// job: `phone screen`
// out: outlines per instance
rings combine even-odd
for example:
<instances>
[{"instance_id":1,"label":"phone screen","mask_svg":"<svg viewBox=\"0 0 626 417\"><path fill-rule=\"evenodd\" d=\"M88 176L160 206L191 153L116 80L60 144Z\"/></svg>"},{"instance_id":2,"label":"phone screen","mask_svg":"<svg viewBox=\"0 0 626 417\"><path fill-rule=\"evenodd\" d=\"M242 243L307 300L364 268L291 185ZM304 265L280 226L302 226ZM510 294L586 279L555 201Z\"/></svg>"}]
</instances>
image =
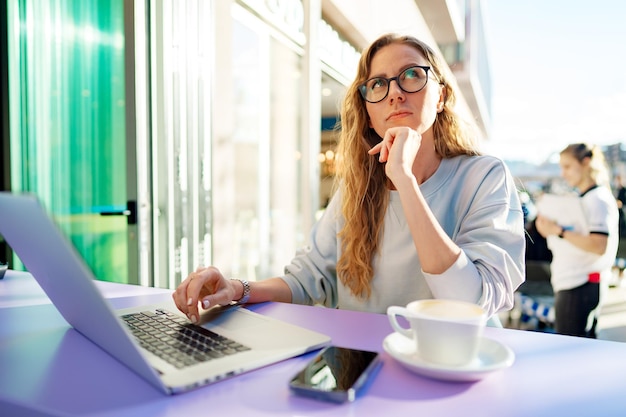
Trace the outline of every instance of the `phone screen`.
<instances>
[{"instance_id":1,"label":"phone screen","mask_svg":"<svg viewBox=\"0 0 626 417\"><path fill-rule=\"evenodd\" d=\"M368 376L376 369L379 362L377 352L366 351L333 346L329 346L321 351L314 359L310 361L304 369L294 376L290 383L290 388L296 393L322 399L340 402L354 400L358 389L364 384Z\"/></svg>"}]
</instances>

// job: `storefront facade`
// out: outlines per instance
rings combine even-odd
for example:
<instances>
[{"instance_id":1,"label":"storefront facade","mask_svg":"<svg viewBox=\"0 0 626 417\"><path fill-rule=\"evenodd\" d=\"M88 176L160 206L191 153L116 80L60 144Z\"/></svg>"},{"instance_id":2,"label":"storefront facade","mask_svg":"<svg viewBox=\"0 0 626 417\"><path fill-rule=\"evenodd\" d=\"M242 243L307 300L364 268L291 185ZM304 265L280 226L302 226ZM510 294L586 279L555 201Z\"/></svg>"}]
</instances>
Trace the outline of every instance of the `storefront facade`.
<instances>
[{"instance_id":1,"label":"storefront facade","mask_svg":"<svg viewBox=\"0 0 626 417\"><path fill-rule=\"evenodd\" d=\"M226 275L256 280L278 275L300 246L305 245L317 214L330 196L336 133L333 129L344 88L353 79L360 50L381 33L392 31L414 34L434 46L441 45L444 56L467 43L467 25L479 1L433 2L447 5L443 10L428 9L431 14L445 13L439 34L432 32L416 0L397 0L391 9L386 1L330 0L228 0L110 1L106 12L121 19L109 35L94 38L112 45L123 63L107 66L111 79L123 79L123 97L107 100L124 111L115 120L116 134L102 132L101 147L124 138L114 152L93 154L94 161L110 170L110 178L90 182L98 189L113 180L118 186L108 194L114 202L96 204L84 189L73 188L76 172L69 168L58 176L68 182L69 195L55 201L55 183L43 184L24 179L25 166L42 171L47 165L32 165L33 155L25 152L28 143L37 143L38 158L55 157L43 131L34 134L14 126L24 126L23 97L32 80L19 75L30 74L23 52L44 39L20 36L14 27L35 22L24 18L29 13L36 18L32 1L9 1L9 84L17 79L19 87L11 96L10 174L5 175L3 187L36 192L49 206L67 214L64 231L77 221L70 213L79 211L89 226L69 233L77 241L98 241L75 235L95 236L105 233L118 236L97 248L86 245L79 250L89 260L89 253L117 253L115 270L93 265L99 279L112 280L173 288L197 265L216 264ZM482 101L470 94L460 100L459 111L477 121L485 138L488 131ZM58 128L60 141L76 139L67 126ZM73 15L56 15L58 28L77 16ZM99 2L84 2L83 16ZM40 83L54 85L42 71L38 76ZM76 85L85 98L94 90ZM78 47L87 43L83 35L73 39ZM81 63L83 77L88 78L91 70ZM75 167L82 154L69 161L67 167ZM102 100L90 104L91 108L102 108ZM77 200L91 209L76 209ZM40 117L50 118L47 109ZM105 214L122 214L121 219ZM94 32L104 34L104 26Z\"/></svg>"}]
</instances>

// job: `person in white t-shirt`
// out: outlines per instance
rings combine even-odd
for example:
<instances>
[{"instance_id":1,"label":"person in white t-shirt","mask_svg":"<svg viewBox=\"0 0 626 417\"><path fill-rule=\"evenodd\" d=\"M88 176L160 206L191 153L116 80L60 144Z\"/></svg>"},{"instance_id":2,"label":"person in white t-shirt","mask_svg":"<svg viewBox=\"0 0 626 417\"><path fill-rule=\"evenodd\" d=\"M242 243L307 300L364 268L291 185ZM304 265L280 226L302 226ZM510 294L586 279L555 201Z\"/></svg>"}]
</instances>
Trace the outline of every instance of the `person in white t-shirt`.
<instances>
[{"instance_id":1,"label":"person in white t-shirt","mask_svg":"<svg viewBox=\"0 0 626 417\"><path fill-rule=\"evenodd\" d=\"M216 267L200 267L182 282L173 295L177 307L193 321L198 320L199 306L207 308L217 304L274 301L321 305L328 307L382 313L391 305L404 305L414 300L428 298L458 299L479 304L492 316L513 306L515 289L525 280L524 252L525 248L523 213L512 176L501 159L480 154L472 132L455 112L456 85L445 62L434 50L414 37L390 34L379 38L362 53L354 82L348 87L341 111L337 189L323 215L312 230L309 244L296 254L282 276L253 282L225 278Z\"/></svg>"},{"instance_id":2,"label":"person in white t-shirt","mask_svg":"<svg viewBox=\"0 0 626 417\"><path fill-rule=\"evenodd\" d=\"M587 217L588 233L583 234L563 227L557 222L538 215L536 223L537 229L546 239L553 256L551 264L551 282L555 295L554 301L555 315L555 332L562 334L594 338L598 311L612 274L611 270L615 260L619 238L618 223L619 217L617 204L610 188L608 171L604 157L599 147L581 143L568 145L560 154L561 174L568 184L578 190L584 212Z\"/></svg>"}]
</instances>

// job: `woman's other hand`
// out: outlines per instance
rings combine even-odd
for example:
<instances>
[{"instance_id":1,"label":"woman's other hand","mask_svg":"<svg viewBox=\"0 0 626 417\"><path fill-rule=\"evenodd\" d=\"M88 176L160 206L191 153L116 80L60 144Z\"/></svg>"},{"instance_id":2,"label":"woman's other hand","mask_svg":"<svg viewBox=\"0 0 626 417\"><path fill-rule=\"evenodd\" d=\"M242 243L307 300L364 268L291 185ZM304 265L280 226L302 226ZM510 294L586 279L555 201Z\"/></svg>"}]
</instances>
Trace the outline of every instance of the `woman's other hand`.
<instances>
[{"instance_id":1,"label":"woman's other hand","mask_svg":"<svg viewBox=\"0 0 626 417\"><path fill-rule=\"evenodd\" d=\"M190 321L194 323L198 323L199 317L198 304L201 303L204 309L217 305L226 305L233 301L237 290L232 280L225 278L217 268L211 266L209 267L199 267L193 272L180 284L172 295L175 303L179 310L188 316Z\"/></svg>"}]
</instances>

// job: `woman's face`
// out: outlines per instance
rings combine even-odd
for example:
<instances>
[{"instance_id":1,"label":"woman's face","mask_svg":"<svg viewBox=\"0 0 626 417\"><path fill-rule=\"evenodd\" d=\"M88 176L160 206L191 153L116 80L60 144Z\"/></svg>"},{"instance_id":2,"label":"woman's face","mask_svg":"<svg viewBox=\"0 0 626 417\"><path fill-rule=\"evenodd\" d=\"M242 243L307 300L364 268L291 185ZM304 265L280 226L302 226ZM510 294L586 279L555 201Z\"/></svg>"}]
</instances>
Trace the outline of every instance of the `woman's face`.
<instances>
[{"instance_id":1,"label":"woman's face","mask_svg":"<svg viewBox=\"0 0 626 417\"><path fill-rule=\"evenodd\" d=\"M589 158L585 158L582 163L570 154L565 153L560 155L560 161L561 175L570 186L579 188L580 186L586 178L587 167Z\"/></svg>"},{"instance_id":2,"label":"woman's face","mask_svg":"<svg viewBox=\"0 0 626 417\"><path fill-rule=\"evenodd\" d=\"M431 70L428 75L429 79L424 88L416 93L408 93L399 88L395 80L390 82L388 95L385 99L377 103L366 102L366 109L368 113L370 125L381 138L390 127L405 126L413 128L424 137L432 136L432 126L438 113L443 109L443 89L436 79ZM384 47L377 52L372 59L370 72L366 78L379 77L391 78L396 76L406 69L413 66L430 66L429 62L418 50L411 46L399 43L394 43Z\"/></svg>"}]
</instances>

